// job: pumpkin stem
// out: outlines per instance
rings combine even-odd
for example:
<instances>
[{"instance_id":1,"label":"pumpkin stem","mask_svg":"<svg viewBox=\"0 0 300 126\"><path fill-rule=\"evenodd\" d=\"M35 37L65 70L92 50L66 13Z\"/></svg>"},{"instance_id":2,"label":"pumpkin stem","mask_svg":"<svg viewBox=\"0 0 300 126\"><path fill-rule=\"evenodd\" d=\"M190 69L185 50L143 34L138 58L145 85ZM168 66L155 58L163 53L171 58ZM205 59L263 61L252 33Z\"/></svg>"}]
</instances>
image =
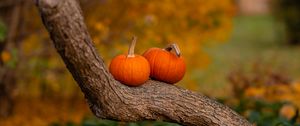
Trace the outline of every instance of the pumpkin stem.
<instances>
[{"instance_id":1,"label":"pumpkin stem","mask_svg":"<svg viewBox=\"0 0 300 126\"><path fill-rule=\"evenodd\" d=\"M171 51L173 49L178 57L180 57L181 53L181 52L177 44L175 43L171 44L170 44L164 49L167 51Z\"/></svg>"},{"instance_id":2,"label":"pumpkin stem","mask_svg":"<svg viewBox=\"0 0 300 126\"><path fill-rule=\"evenodd\" d=\"M131 43L129 47L128 53L127 57L134 57L135 55L134 56L134 51L136 43L137 37L135 36L133 36Z\"/></svg>"}]
</instances>

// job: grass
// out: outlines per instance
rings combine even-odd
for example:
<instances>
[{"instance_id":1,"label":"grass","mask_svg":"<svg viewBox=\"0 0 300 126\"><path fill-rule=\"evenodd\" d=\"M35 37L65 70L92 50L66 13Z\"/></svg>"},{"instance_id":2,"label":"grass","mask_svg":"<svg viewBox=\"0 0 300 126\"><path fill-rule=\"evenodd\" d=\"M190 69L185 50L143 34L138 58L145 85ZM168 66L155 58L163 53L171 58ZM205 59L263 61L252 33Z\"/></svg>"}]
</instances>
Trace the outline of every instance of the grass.
<instances>
[{"instance_id":1,"label":"grass","mask_svg":"<svg viewBox=\"0 0 300 126\"><path fill-rule=\"evenodd\" d=\"M271 16L267 15L262 16L239 16L234 19L234 26L231 38L229 41L221 45L214 46L208 45L204 46L205 51L212 57L212 63L207 69L198 72L199 76L199 84L201 88L200 90L206 94L217 97L222 96L227 96L228 94L227 90L230 88L226 79L226 77L230 71L239 67L246 68L251 66L254 62L259 62L264 64L268 67L277 71L283 72L289 76L294 79L299 79L300 71L299 72L300 66L300 47L295 47L287 46L284 42L284 29L283 25ZM212 90L217 93L211 94Z\"/></svg>"}]
</instances>

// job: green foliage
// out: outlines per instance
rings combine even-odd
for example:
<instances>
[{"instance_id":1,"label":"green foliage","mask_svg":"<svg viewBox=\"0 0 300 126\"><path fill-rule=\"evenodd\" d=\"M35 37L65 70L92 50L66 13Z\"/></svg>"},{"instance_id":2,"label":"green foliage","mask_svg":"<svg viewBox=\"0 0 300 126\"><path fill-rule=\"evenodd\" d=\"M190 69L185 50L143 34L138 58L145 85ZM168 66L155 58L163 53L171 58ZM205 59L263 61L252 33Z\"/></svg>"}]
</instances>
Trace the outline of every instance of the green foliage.
<instances>
[{"instance_id":1,"label":"green foliage","mask_svg":"<svg viewBox=\"0 0 300 126\"><path fill-rule=\"evenodd\" d=\"M76 126L76 124L72 122L68 122L64 125L60 123L56 122L52 123L51 122L50 126Z\"/></svg>"},{"instance_id":2,"label":"green foliage","mask_svg":"<svg viewBox=\"0 0 300 126\"><path fill-rule=\"evenodd\" d=\"M0 42L4 40L6 35L6 27L4 23L3 23L1 19L0 20Z\"/></svg>"},{"instance_id":3,"label":"green foliage","mask_svg":"<svg viewBox=\"0 0 300 126\"><path fill-rule=\"evenodd\" d=\"M261 100L248 98L244 98L239 101L238 104L233 107L235 111L244 115L250 122L254 123L258 126L300 126L300 123L298 123L297 124L296 119L299 118L298 114L294 115L295 116L291 119L290 120L285 118L280 115L280 109L287 103L281 102L269 102Z\"/></svg>"},{"instance_id":4,"label":"green foliage","mask_svg":"<svg viewBox=\"0 0 300 126\"><path fill-rule=\"evenodd\" d=\"M159 121L149 121L131 122L127 122L129 123L124 122L120 122L109 120L102 120L98 119L95 117L85 117L80 124L76 124L72 122L67 122L66 124L62 124L58 122L55 122L50 125L51 126L120 126L118 125L123 126L181 126L178 124L165 122Z\"/></svg>"},{"instance_id":5,"label":"green foliage","mask_svg":"<svg viewBox=\"0 0 300 126\"><path fill-rule=\"evenodd\" d=\"M109 120L100 120L96 118L92 117L88 118L84 118L80 125L83 126L118 126L118 122Z\"/></svg>"},{"instance_id":6,"label":"green foliage","mask_svg":"<svg viewBox=\"0 0 300 126\"><path fill-rule=\"evenodd\" d=\"M127 126L180 126L180 125L173 123L164 122L160 121L147 121L133 122L129 122L127 123L123 122L119 122L108 120L100 120L94 117L90 117L83 119L83 120L81 124L81 126L116 126L120 125Z\"/></svg>"}]
</instances>

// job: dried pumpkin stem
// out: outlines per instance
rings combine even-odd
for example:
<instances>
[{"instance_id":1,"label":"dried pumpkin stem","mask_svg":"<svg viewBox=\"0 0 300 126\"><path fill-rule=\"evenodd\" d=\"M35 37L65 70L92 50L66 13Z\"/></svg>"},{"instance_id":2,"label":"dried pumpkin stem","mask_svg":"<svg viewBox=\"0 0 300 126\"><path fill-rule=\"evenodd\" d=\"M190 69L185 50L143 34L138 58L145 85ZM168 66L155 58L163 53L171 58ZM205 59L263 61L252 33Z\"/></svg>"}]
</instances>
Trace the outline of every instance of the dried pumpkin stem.
<instances>
[{"instance_id":1,"label":"dried pumpkin stem","mask_svg":"<svg viewBox=\"0 0 300 126\"><path fill-rule=\"evenodd\" d=\"M130 44L127 57L134 57L135 55L134 56L134 51L137 39L137 37L135 36L133 36L131 44Z\"/></svg>"},{"instance_id":2,"label":"dried pumpkin stem","mask_svg":"<svg viewBox=\"0 0 300 126\"><path fill-rule=\"evenodd\" d=\"M167 51L171 51L173 49L178 57L180 57L181 53L181 52L177 44L173 43L174 44L170 44L164 49Z\"/></svg>"}]
</instances>

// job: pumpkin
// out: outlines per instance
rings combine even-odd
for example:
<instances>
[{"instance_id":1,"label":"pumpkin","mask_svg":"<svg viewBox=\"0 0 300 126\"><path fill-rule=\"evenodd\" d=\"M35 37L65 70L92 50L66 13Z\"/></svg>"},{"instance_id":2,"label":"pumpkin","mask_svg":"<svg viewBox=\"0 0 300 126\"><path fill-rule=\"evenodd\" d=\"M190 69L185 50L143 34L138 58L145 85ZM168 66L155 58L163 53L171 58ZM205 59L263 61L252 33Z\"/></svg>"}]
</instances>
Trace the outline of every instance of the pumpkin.
<instances>
[{"instance_id":1,"label":"pumpkin","mask_svg":"<svg viewBox=\"0 0 300 126\"><path fill-rule=\"evenodd\" d=\"M180 51L177 45L176 44L172 44L167 47L168 48L163 49L157 48L151 48L146 51L143 55L148 61L150 65L150 77L156 80L162 81L171 84L173 84L181 80L184 76L186 68L184 59L180 56ZM176 55L170 51L175 49Z\"/></svg>"},{"instance_id":2,"label":"pumpkin","mask_svg":"<svg viewBox=\"0 0 300 126\"><path fill-rule=\"evenodd\" d=\"M124 55L119 55L112 59L111 64L110 62L109 70L110 72L116 80L120 81L123 84L130 86L137 86L141 85L146 82L149 78L150 72L150 66L148 62L143 56L134 54L134 50L136 42L136 37L133 37L133 39L130 45L129 50L127 55L123 54Z\"/></svg>"}]
</instances>

